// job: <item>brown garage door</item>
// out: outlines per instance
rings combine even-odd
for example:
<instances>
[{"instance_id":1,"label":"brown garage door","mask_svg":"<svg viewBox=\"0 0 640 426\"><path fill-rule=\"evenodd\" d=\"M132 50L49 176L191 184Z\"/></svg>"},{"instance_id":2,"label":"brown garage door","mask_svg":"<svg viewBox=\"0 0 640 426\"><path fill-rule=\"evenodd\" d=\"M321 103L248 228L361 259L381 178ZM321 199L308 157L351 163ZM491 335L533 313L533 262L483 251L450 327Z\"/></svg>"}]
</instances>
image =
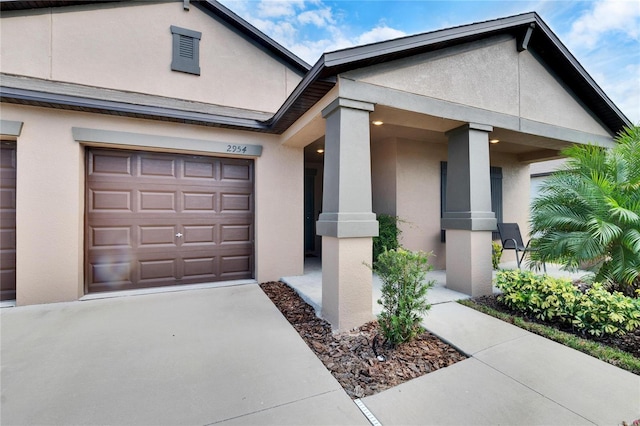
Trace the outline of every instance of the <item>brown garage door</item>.
<instances>
[{"instance_id":1,"label":"brown garage door","mask_svg":"<svg viewBox=\"0 0 640 426\"><path fill-rule=\"evenodd\" d=\"M16 298L16 144L11 142L1 142L0 149L0 300L12 300Z\"/></svg>"},{"instance_id":2,"label":"brown garage door","mask_svg":"<svg viewBox=\"0 0 640 426\"><path fill-rule=\"evenodd\" d=\"M86 233L87 291L95 292L251 278L254 270L253 238L254 230L253 161L248 160L109 150L89 149L87 163L87 228Z\"/></svg>"}]
</instances>

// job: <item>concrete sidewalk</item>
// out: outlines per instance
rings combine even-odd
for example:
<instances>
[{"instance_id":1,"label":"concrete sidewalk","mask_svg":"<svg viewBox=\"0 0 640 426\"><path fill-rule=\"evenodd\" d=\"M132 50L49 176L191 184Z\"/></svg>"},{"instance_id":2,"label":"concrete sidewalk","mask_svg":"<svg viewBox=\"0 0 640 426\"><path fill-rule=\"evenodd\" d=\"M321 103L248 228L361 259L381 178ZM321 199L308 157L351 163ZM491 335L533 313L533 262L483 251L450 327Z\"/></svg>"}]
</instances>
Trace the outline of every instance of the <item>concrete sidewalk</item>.
<instances>
[{"instance_id":1,"label":"concrete sidewalk","mask_svg":"<svg viewBox=\"0 0 640 426\"><path fill-rule=\"evenodd\" d=\"M225 424L354 424L369 425L366 419L336 381L258 286L254 284L240 286L2 309L0 313L1 329L1 425L196 425Z\"/></svg>"},{"instance_id":2,"label":"concrete sidewalk","mask_svg":"<svg viewBox=\"0 0 640 426\"><path fill-rule=\"evenodd\" d=\"M425 327L469 355L468 359L364 399L364 403L383 425L460 425L464 424L485 425L620 425L624 419L629 424L640 417L640 377L581 353L456 303L452 302L433 306L424 323Z\"/></svg>"},{"instance_id":3,"label":"concrete sidewalk","mask_svg":"<svg viewBox=\"0 0 640 426\"><path fill-rule=\"evenodd\" d=\"M1 424L6 425L55 424L152 425L270 424L369 425L364 415L256 284L4 309L0 310L1 332ZM424 323L429 330L468 354L470 358L359 401L384 425L499 424L522 425L618 424L640 418L640 377L455 303L434 304Z\"/></svg>"}]
</instances>

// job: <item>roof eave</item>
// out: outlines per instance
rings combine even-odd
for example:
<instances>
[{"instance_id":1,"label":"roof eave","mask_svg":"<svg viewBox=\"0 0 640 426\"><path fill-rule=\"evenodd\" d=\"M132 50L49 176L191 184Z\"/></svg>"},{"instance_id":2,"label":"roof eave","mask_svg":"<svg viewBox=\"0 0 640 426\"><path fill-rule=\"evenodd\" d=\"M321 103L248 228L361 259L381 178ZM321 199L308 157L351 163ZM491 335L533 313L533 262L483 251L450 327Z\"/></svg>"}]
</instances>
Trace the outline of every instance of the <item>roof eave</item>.
<instances>
[{"instance_id":1,"label":"roof eave","mask_svg":"<svg viewBox=\"0 0 640 426\"><path fill-rule=\"evenodd\" d=\"M89 112L175 122L217 127L264 132L270 132L270 128L258 120L235 117L171 108L146 105L132 104L121 102L50 93L18 88L2 87L0 91L0 102L27 105L56 108L76 111Z\"/></svg>"}]
</instances>

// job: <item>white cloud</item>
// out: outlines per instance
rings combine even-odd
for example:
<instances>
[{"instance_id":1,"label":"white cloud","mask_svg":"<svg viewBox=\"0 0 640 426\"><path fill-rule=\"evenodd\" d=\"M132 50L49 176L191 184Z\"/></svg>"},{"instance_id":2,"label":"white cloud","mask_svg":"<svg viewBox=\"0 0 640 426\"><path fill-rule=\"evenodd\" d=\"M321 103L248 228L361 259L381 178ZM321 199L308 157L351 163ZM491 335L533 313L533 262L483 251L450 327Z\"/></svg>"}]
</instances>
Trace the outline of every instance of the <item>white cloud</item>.
<instances>
[{"instance_id":1,"label":"white cloud","mask_svg":"<svg viewBox=\"0 0 640 426\"><path fill-rule=\"evenodd\" d=\"M402 31L389 27L385 25L379 25L374 28L358 36L355 40L355 45L368 44L388 40L405 36L407 34Z\"/></svg>"},{"instance_id":2,"label":"white cloud","mask_svg":"<svg viewBox=\"0 0 640 426\"><path fill-rule=\"evenodd\" d=\"M314 10L308 10L299 14L297 17L298 22L303 25L312 24L320 28L324 27L331 24L336 24L332 16L331 9L327 8L322 9Z\"/></svg>"},{"instance_id":3,"label":"white cloud","mask_svg":"<svg viewBox=\"0 0 640 426\"><path fill-rule=\"evenodd\" d=\"M640 124L640 64L628 64L620 70L613 78L606 78L600 73L593 78L599 81L603 81L602 88L612 100L634 124Z\"/></svg>"},{"instance_id":4,"label":"white cloud","mask_svg":"<svg viewBox=\"0 0 640 426\"><path fill-rule=\"evenodd\" d=\"M300 0L296 1L285 1L263 0L257 4L256 12L262 18L276 18L290 16L294 16L297 12L295 7L304 7L304 1Z\"/></svg>"},{"instance_id":5,"label":"white cloud","mask_svg":"<svg viewBox=\"0 0 640 426\"><path fill-rule=\"evenodd\" d=\"M222 0L225 4L257 28L307 62L313 64L320 58L323 53L363 44L367 44L404 36L404 32L393 28L383 23L379 23L374 27L359 33L354 33L344 14L339 11L335 11L321 0L306 0L284 1L262 0L258 2L247 0Z\"/></svg>"},{"instance_id":6,"label":"white cloud","mask_svg":"<svg viewBox=\"0 0 640 426\"><path fill-rule=\"evenodd\" d=\"M601 39L613 33L623 34L627 37L634 40L638 40L640 33L640 3L636 0L604 0L593 3L593 8L581 15L578 19L573 22L567 41L569 45L576 46L582 46L589 49L593 48L598 45Z\"/></svg>"}]
</instances>

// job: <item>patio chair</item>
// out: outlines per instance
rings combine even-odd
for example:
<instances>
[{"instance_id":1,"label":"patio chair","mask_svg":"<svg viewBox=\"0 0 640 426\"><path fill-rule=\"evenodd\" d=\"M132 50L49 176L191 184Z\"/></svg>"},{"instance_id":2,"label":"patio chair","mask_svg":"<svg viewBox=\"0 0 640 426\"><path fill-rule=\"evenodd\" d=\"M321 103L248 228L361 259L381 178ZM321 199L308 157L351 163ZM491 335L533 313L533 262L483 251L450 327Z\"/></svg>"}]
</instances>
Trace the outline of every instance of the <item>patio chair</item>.
<instances>
[{"instance_id":1,"label":"patio chair","mask_svg":"<svg viewBox=\"0 0 640 426\"><path fill-rule=\"evenodd\" d=\"M531 238L525 246L523 241L519 227L517 223L498 223L497 225L503 249L504 250L514 250L516 253L516 258L518 269L521 269L521 264L526 254L536 250L531 248L530 249ZM546 273L546 265L543 261L544 272Z\"/></svg>"}]
</instances>

